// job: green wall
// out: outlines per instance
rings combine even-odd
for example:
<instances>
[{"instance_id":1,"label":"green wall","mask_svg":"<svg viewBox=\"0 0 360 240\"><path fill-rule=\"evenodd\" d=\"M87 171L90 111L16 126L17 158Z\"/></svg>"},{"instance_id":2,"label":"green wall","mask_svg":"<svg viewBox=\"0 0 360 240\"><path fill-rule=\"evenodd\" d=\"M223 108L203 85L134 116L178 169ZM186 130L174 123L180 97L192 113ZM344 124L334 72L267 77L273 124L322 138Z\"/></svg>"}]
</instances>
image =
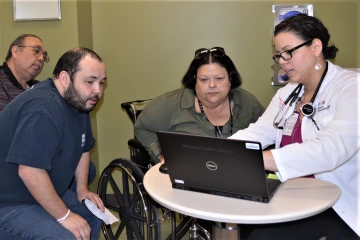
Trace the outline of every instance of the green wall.
<instances>
[{"instance_id":1,"label":"green wall","mask_svg":"<svg viewBox=\"0 0 360 240\"><path fill-rule=\"evenodd\" d=\"M93 0L61 1L62 21L41 21L13 22L12 0L0 0L0 58L4 59L9 44L17 36L23 33L35 33L43 39L51 58L51 62L45 65L44 70L38 79L43 79L50 76L58 58L68 49L78 46L85 46L93 49L100 54L107 66L108 79L103 99L92 115L92 121L97 141L97 146L92 153L92 158L101 172L112 159L119 157L129 158L129 152L126 141L133 136L132 125L125 112L121 109L120 104L128 100L151 98L179 87L181 79L193 57L194 50L203 47L222 46L233 60L243 79L243 87L258 97L262 104L266 106L278 87L271 86L272 68L272 46L273 14L270 7L274 4L297 3L298 1L173 1L168 0L158 1L109 1ZM360 0L336 0L301 1L301 3L313 3L315 15L324 21L330 32L333 41L340 50L335 63L348 68L360 67ZM96 184L92 184L92 189L96 189Z\"/></svg>"},{"instance_id":2,"label":"green wall","mask_svg":"<svg viewBox=\"0 0 360 240\"><path fill-rule=\"evenodd\" d=\"M281 4L281 2L263 1L259 2L243 1L194 1L121 1L111 2L93 1L92 9L93 17L94 48L101 54L107 64L108 81L102 105L97 114L100 167L104 168L112 159L119 157L129 157L129 151L127 147L127 140L133 136L132 125L125 112L121 110L120 103L130 100L152 98L165 92L180 87L180 81L193 57L194 50L203 47L223 46L228 54L233 60L243 78L243 87L257 96L265 107L268 103L278 87L271 86L272 68L272 38L273 22L272 3ZM316 16L321 18L329 28L333 41L340 50L335 63L347 67L360 67L357 54L359 48L357 35L359 31L358 20L358 1L313 1Z\"/></svg>"}]
</instances>

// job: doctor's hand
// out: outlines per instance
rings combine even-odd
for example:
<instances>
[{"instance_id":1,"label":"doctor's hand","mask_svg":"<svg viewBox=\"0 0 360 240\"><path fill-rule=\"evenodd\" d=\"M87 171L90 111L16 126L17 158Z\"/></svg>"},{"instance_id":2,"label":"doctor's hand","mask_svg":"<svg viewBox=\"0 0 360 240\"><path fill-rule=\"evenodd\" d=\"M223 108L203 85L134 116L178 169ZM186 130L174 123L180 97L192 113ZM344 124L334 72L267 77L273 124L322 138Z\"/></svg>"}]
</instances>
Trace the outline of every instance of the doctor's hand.
<instances>
[{"instance_id":1,"label":"doctor's hand","mask_svg":"<svg viewBox=\"0 0 360 240\"><path fill-rule=\"evenodd\" d=\"M269 171L277 172L278 170L278 169L275 162L272 152L269 150L265 150L267 151L263 151L263 157L265 169Z\"/></svg>"},{"instance_id":2,"label":"doctor's hand","mask_svg":"<svg viewBox=\"0 0 360 240\"><path fill-rule=\"evenodd\" d=\"M165 164L165 160L163 156L164 155L160 155L159 157L161 166L162 165Z\"/></svg>"}]
</instances>

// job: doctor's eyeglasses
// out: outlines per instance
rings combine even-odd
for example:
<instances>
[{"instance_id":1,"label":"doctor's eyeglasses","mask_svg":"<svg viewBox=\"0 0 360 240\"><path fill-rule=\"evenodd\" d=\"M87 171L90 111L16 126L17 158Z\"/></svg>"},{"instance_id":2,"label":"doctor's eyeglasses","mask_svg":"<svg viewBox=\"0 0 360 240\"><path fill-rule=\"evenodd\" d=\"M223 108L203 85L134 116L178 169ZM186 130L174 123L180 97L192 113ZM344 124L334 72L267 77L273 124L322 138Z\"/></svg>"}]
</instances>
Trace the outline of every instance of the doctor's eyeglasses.
<instances>
[{"instance_id":1,"label":"doctor's eyeglasses","mask_svg":"<svg viewBox=\"0 0 360 240\"><path fill-rule=\"evenodd\" d=\"M292 57L292 52L312 42L314 40L309 40L289 50L286 50L277 55L275 55L272 57L275 63L279 63L280 58L281 58L286 61L286 60L290 60Z\"/></svg>"},{"instance_id":2,"label":"doctor's eyeglasses","mask_svg":"<svg viewBox=\"0 0 360 240\"><path fill-rule=\"evenodd\" d=\"M194 59L200 59L206 56L210 53L212 53L214 55L219 56L221 57L225 55L225 51L224 48L220 47L214 47L210 49L202 48L201 48L195 51L195 55Z\"/></svg>"}]
</instances>

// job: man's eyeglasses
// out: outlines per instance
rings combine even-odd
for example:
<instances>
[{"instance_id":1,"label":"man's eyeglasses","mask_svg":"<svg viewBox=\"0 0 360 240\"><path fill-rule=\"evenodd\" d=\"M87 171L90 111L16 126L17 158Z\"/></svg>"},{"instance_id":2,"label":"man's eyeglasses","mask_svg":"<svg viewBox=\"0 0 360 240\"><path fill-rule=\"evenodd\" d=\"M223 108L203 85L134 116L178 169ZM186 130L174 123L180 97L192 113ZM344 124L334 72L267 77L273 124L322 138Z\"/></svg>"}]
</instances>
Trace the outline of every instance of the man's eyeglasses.
<instances>
[{"instance_id":1,"label":"man's eyeglasses","mask_svg":"<svg viewBox=\"0 0 360 240\"><path fill-rule=\"evenodd\" d=\"M50 60L50 59L46 51L42 51L42 47L37 45L33 46L17 46L20 47L28 47L32 48L33 51L35 55L39 55L42 54L44 61L48 63Z\"/></svg>"},{"instance_id":2,"label":"man's eyeglasses","mask_svg":"<svg viewBox=\"0 0 360 240\"><path fill-rule=\"evenodd\" d=\"M292 52L312 42L314 40L309 40L289 50L286 50L281 53L277 55L275 55L272 57L275 63L279 63L280 57L284 60L287 61L285 60L290 60L292 57Z\"/></svg>"},{"instance_id":3,"label":"man's eyeglasses","mask_svg":"<svg viewBox=\"0 0 360 240\"><path fill-rule=\"evenodd\" d=\"M210 53L214 54L221 57L225 55L225 50L221 47L214 47L210 49L202 48L201 48L195 51L195 55L194 59L200 59L206 56Z\"/></svg>"}]
</instances>

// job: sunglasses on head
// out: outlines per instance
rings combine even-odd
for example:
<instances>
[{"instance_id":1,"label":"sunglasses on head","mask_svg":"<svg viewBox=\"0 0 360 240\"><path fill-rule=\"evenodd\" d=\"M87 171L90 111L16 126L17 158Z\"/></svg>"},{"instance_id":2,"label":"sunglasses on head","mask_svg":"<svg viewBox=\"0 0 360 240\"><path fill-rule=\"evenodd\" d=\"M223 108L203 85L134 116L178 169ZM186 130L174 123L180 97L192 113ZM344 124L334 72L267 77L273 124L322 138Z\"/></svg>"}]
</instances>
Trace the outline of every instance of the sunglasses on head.
<instances>
[{"instance_id":1,"label":"sunglasses on head","mask_svg":"<svg viewBox=\"0 0 360 240\"><path fill-rule=\"evenodd\" d=\"M194 59L200 59L206 56L211 53L211 54L216 55L221 57L225 55L225 51L224 48L220 47L214 47L210 49L202 48L201 48L195 51L195 55Z\"/></svg>"}]
</instances>

